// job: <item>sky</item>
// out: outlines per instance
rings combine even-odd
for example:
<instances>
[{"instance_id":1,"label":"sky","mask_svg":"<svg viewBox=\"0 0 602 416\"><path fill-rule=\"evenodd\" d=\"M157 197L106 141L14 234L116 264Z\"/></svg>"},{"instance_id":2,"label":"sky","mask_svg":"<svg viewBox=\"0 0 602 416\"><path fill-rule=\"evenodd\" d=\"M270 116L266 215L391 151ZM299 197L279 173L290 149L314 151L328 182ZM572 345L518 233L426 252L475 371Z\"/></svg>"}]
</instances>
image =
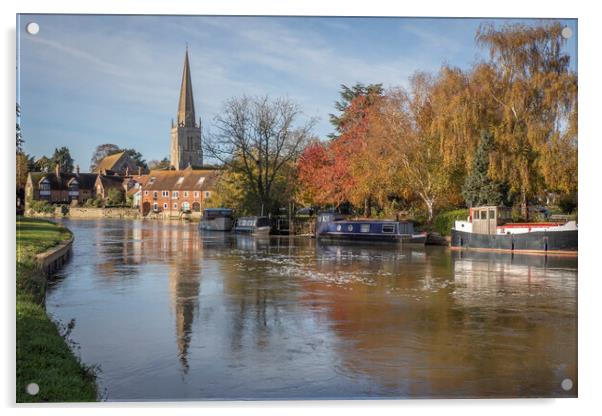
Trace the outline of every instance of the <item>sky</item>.
<instances>
[{"instance_id":1,"label":"sky","mask_svg":"<svg viewBox=\"0 0 602 416\"><path fill-rule=\"evenodd\" d=\"M204 134L211 131L213 121L227 99L244 95L254 96L287 97L300 105L303 113L300 123L309 118L317 118L314 135L322 139L334 130L328 120L338 99L341 84L382 83L385 88L407 85L409 77L416 71L435 72L444 64L465 68L488 56L475 44L474 37L479 24L493 21L499 26L508 20L493 19L291 17L143 16L92 15L19 15L17 19L17 99L21 107L21 121L25 151L38 158L44 155L51 156L55 148L66 146L83 172L87 170L95 147L106 142L138 150L147 161L167 157L169 153L171 121L176 115L185 49L188 44L197 119L202 118ZM571 66L576 71L577 51L577 20L561 20L574 34L566 43L566 51L571 57ZM29 22L38 22L40 29L37 35L28 34L25 27ZM543 21L523 20L527 24L536 24Z\"/></svg>"}]
</instances>

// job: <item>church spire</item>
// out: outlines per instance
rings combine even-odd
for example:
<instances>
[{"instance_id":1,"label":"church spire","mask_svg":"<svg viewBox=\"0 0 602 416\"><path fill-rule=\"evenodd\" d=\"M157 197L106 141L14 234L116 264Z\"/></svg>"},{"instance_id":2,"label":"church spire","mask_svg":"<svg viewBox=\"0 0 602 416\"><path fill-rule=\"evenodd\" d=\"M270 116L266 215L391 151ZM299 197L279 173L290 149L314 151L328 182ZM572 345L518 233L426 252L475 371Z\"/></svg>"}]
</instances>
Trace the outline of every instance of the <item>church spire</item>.
<instances>
[{"instance_id":1,"label":"church spire","mask_svg":"<svg viewBox=\"0 0 602 416\"><path fill-rule=\"evenodd\" d=\"M192 88L188 51L188 46L186 46L184 65L181 87L177 118L177 124L186 126L187 127L195 127L195 112Z\"/></svg>"}]
</instances>

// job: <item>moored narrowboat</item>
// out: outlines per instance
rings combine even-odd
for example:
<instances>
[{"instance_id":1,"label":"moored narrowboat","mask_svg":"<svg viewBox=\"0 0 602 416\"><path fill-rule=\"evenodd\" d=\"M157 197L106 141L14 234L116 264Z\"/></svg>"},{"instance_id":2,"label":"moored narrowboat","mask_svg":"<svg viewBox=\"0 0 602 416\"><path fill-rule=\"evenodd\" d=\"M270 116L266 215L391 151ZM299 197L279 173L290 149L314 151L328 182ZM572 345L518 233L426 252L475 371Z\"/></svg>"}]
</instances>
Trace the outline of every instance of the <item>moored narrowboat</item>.
<instances>
[{"instance_id":1,"label":"moored narrowboat","mask_svg":"<svg viewBox=\"0 0 602 416\"><path fill-rule=\"evenodd\" d=\"M234 222L233 211L232 209L224 208L208 208L203 211L203 215L199 225L199 229L207 231L231 231Z\"/></svg>"},{"instance_id":2,"label":"moored narrowboat","mask_svg":"<svg viewBox=\"0 0 602 416\"><path fill-rule=\"evenodd\" d=\"M577 254L578 248L578 230L576 221L556 222L521 223L511 223L510 209L506 207L488 206L470 208L470 215L466 221L456 221L451 232L451 247L457 249L465 248L470 249L493 250L529 253L554 254Z\"/></svg>"},{"instance_id":3,"label":"moored narrowboat","mask_svg":"<svg viewBox=\"0 0 602 416\"><path fill-rule=\"evenodd\" d=\"M316 225L316 238L324 240L330 240L368 242L381 242L425 245L427 233L416 233L412 223L408 221L380 220L361 219L359 220L346 220L343 216L333 213L319 213Z\"/></svg>"},{"instance_id":4,"label":"moored narrowboat","mask_svg":"<svg viewBox=\"0 0 602 416\"><path fill-rule=\"evenodd\" d=\"M255 235L269 235L271 230L270 221L268 217L256 216L250 217L244 217L238 218L234 227L234 232Z\"/></svg>"}]
</instances>

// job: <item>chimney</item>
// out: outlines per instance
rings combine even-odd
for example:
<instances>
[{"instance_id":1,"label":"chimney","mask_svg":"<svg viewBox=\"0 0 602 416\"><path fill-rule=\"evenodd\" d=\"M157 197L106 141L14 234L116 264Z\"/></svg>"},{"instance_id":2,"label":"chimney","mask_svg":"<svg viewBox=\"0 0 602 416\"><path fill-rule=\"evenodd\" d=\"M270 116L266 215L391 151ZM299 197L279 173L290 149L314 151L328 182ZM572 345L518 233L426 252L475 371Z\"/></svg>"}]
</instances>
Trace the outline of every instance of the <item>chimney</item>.
<instances>
[{"instance_id":1,"label":"chimney","mask_svg":"<svg viewBox=\"0 0 602 416\"><path fill-rule=\"evenodd\" d=\"M57 163L55 166L55 175L58 177L60 177L60 163Z\"/></svg>"},{"instance_id":2,"label":"chimney","mask_svg":"<svg viewBox=\"0 0 602 416\"><path fill-rule=\"evenodd\" d=\"M80 169L79 165L76 165L76 174L78 177L80 173Z\"/></svg>"},{"instance_id":3,"label":"chimney","mask_svg":"<svg viewBox=\"0 0 602 416\"><path fill-rule=\"evenodd\" d=\"M138 175L141 176L142 174L142 170L141 166L138 166Z\"/></svg>"}]
</instances>

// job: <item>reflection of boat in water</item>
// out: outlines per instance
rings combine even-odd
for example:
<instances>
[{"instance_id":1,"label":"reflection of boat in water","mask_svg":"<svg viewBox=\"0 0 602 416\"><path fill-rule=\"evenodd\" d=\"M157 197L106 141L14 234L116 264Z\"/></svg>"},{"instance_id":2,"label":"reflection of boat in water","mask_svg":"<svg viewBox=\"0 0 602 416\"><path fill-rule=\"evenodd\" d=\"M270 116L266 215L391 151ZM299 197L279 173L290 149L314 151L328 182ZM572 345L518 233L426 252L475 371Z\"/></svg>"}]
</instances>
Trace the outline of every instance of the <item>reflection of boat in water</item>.
<instances>
[{"instance_id":1,"label":"reflection of boat in water","mask_svg":"<svg viewBox=\"0 0 602 416\"><path fill-rule=\"evenodd\" d=\"M208 208L203 211L203 215L199 225L199 229L207 231L231 231L234 222L232 209L222 208Z\"/></svg>"},{"instance_id":2,"label":"reflection of boat in water","mask_svg":"<svg viewBox=\"0 0 602 416\"><path fill-rule=\"evenodd\" d=\"M266 217L251 216L253 217L242 217L237 220L234 229L234 233L257 235L269 235L271 228L269 219Z\"/></svg>"},{"instance_id":3,"label":"reflection of boat in water","mask_svg":"<svg viewBox=\"0 0 602 416\"><path fill-rule=\"evenodd\" d=\"M427 233L415 233L412 222L406 221L378 220L362 219L364 220L346 220L340 215L332 213L322 213L318 215L316 229L316 238L324 240L331 240L355 242L377 242L411 244L424 245L427 237Z\"/></svg>"},{"instance_id":4,"label":"reflection of boat in water","mask_svg":"<svg viewBox=\"0 0 602 416\"><path fill-rule=\"evenodd\" d=\"M467 221L456 221L452 230L451 243L452 248L461 248L510 251L515 252L551 254L577 254L578 246L578 233L576 221L569 221L565 223L557 222L529 223L510 223L510 211L507 207L485 206L470 209L470 215Z\"/></svg>"},{"instance_id":5,"label":"reflection of boat in water","mask_svg":"<svg viewBox=\"0 0 602 416\"><path fill-rule=\"evenodd\" d=\"M267 235L263 236L256 237L252 235L244 234L240 234L235 236L236 246L237 249L248 252L255 252L268 249L270 246L270 239Z\"/></svg>"}]
</instances>

